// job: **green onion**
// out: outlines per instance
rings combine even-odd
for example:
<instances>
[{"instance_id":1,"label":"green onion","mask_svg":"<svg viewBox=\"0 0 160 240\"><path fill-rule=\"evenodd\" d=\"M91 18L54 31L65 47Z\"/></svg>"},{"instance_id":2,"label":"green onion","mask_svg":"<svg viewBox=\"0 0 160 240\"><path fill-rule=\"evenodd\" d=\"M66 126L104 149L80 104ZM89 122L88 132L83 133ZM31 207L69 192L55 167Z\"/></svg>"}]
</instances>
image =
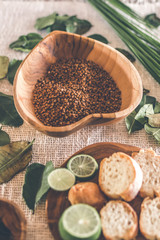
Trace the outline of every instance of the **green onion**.
<instances>
[{"instance_id":1,"label":"green onion","mask_svg":"<svg viewBox=\"0 0 160 240\"><path fill-rule=\"evenodd\" d=\"M120 37L134 54L137 58L144 66L156 81L160 83L160 38L156 37L156 32L152 29L150 25L146 24L142 17L137 14L131 9L119 0L88 0L102 15L110 24L117 32Z\"/></svg>"}]
</instances>

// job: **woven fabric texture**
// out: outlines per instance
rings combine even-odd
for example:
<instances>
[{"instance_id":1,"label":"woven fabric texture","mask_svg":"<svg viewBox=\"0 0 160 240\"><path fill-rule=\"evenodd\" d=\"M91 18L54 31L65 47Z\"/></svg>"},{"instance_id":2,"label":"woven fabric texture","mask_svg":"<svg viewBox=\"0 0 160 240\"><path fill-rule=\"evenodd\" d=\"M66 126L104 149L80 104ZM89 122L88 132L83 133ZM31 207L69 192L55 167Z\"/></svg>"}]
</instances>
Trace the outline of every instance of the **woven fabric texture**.
<instances>
[{"instance_id":1,"label":"woven fabric texture","mask_svg":"<svg viewBox=\"0 0 160 240\"><path fill-rule=\"evenodd\" d=\"M101 34L109 40L111 46L128 49L111 27L89 3L81 1L74 1L74 5L66 1L32 1L0 1L0 24L1 28L0 41L0 55L8 56L11 59L24 59L26 54L9 49L9 44L15 40L21 35L38 31L33 27L37 18L51 14L54 10L61 14L76 15L80 18L89 20L93 26L85 36L97 33ZM139 131L129 135L127 132L124 120L111 126L88 126L73 134L64 138L56 138L47 136L37 131L32 127L24 123L21 127L17 128L4 126L3 129L10 135L11 141L26 140L30 141L34 139L32 161L44 164L48 161L53 161L55 167L60 166L64 160L80 149L93 143L100 142L114 142L132 145L144 148L148 148L152 147L160 155L160 145L150 136L146 134L144 130ZM24 171L16 175L12 180L5 184L0 185L0 196L14 201L23 211L27 220L27 240L48 240L53 239L48 227L45 212L45 198L38 204L34 216L32 213L27 207L22 197L22 187L24 182L25 170ZM157 83L137 60L134 64L138 71L142 79L143 85L146 89L150 89L150 95L155 96L159 102L160 100L160 85ZM145 15L154 12L160 15L160 2L149 3L149 1L133 1L128 5L142 15ZM8 94L12 94L12 86L6 79L0 81L0 91ZM43 31L41 33L43 37L47 34Z\"/></svg>"}]
</instances>

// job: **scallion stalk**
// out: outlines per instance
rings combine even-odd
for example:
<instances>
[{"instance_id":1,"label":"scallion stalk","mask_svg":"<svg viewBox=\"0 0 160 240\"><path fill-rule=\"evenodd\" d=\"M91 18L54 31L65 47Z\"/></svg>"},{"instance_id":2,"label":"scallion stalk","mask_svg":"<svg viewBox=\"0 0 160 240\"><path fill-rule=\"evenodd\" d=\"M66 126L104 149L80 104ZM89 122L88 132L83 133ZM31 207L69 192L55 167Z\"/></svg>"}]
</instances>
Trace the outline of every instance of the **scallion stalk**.
<instances>
[{"instance_id":1,"label":"scallion stalk","mask_svg":"<svg viewBox=\"0 0 160 240\"><path fill-rule=\"evenodd\" d=\"M134 54L137 58L144 66L156 81L160 83L160 39L156 35L153 29L149 28L144 21L142 17L137 14L131 9L120 1L118 0L88 0L102 15L110 24L117 32L120 37Z\"/></svg>"}]
</instances>

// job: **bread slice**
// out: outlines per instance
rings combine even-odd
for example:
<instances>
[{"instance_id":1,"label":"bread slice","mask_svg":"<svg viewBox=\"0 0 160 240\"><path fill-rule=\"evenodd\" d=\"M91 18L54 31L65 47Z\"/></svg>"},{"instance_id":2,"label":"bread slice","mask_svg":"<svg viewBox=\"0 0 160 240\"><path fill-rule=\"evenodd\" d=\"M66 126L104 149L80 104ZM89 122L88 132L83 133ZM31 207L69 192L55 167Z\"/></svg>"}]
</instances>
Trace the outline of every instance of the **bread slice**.
<instances>
[{"instance_id":1,"label":"bread slice","mask_svg":"<svg viewBox=\"0 0 160 240\"><path fill-rule=\"evenodd\" d=\"M114 200L109 202L102 208L100 212L102 227L103 234L105 238L105 239L109 239L114 240L123 239L128 240L133 238L137 236L138 230L138 220L136 212L133 209L128 203L118 200Z\"/></svg>"},{"instance_id":2,"label":"bread slice","mask_svg":"<svg viewBox=\"0 0 160 240\"><path fill-rule=\"evenodd\" d=\"M141 187L142 183L143 174L141 169L134 159L133 160L130 156L126 154L121 152L117 152L108 158L103 159L100 164L99 179L99 185L102 191L109 197L114 199L118 199L122 198L127 201L130 201L134 199L138 193Z\"/></svg>"},{"instance_id":3,"label":"bread slice","mask_svg":"<svg viewBox=\"0 0 160 240\"><path fill-rule=\"evenodd\" d=\"M141 206L140 221L139 219L140 230L142 234L143 234L145 238L150 239L156 239L160 240L160 197L157 197L153 199L151 199L148 197L144 199Z\"/></svg>"},{"instance_id":4,"label":"bread slice","mask_svg":"<svg viewBox=\"0 0 160 240\"><path fill-rule=\"evenodd\" d=\"M147 196L152 198L155 196L153 195L160 196L160 156L156 155L154 151L151 149L147 149L145 150L143 149L138 152L140 153L133 153L132 156L140 166L142 170L143 174L143 180L140 192L141 197L147 197Z\"/></svg>"}]
</instances>

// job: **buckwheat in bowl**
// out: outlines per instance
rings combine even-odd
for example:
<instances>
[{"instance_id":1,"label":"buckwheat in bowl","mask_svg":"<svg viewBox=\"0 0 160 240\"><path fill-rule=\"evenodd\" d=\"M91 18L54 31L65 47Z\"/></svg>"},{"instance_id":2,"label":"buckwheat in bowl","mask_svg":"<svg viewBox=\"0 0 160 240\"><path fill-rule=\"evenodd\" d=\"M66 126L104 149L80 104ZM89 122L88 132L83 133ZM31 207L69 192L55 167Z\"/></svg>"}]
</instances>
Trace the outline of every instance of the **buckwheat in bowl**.
<instances>
[{"instance_id":1,"label":"buckwheat in bowl","mask_svg":"<svg viewBox=\"0 0 160 240\"><path fill-rule=\"evenodd\" d=\"M42 40L28 55L19 67L14 80L14 97L15 105L19 113L24 120L33 126L38 130L48 135L56 137L64 137L76 131L89 124L99 125L100 124L111 124L124 118L134 110L141 100L142 94L142 85L140 77L137 71L131 62L119 52L111 47L98 41L74 34L58 31L54 31Z\"/></svg>"}]
</instances>

